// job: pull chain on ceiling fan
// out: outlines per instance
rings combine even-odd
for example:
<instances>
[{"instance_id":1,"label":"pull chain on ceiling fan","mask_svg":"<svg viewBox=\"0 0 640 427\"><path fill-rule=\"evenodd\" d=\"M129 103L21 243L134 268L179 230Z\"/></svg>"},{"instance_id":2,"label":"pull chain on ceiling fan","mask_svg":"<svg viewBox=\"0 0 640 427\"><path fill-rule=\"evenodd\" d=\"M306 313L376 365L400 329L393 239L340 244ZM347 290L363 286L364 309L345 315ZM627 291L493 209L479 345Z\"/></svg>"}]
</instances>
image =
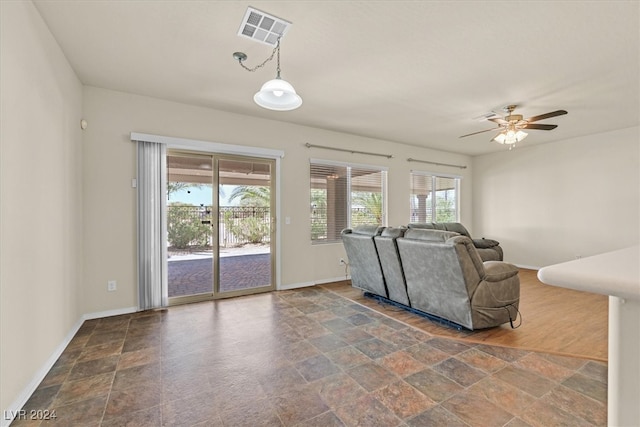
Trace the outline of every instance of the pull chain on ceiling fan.
<instances>
[{"instance_id":1,"label":"pull chain on ceiling fan","mask_svg":"<svg viewBox=\"0 0 640 427\"><path fill-rule=\"evenodd\" d=\"M501 131L492 139L501 144L509 145L510 149L514 147L516 143L522 141L528 134L523 130L545 130L547 131L555 129L558 125L544 124L538 124L534 122L562 115L569 114L564 110L558 110L524 119L522 115L513 113L517 106L515 105L509 105L504 107L504 111L508 114L504 117L491 117L487 119L497 124L497 128L488 129L460 136L462 138L482 133L497 130Z\"/></svg>"}]
</instances>

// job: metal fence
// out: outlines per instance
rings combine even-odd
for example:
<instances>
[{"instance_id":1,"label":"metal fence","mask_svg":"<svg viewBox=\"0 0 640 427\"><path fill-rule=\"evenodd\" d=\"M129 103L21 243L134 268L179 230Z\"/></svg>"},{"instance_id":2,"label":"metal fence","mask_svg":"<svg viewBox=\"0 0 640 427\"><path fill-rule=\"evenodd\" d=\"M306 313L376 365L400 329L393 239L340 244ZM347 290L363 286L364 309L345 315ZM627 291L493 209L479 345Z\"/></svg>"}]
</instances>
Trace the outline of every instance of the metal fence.
<instances>
[{"instance_id":1,"label":"metal fence","mask_svg":"<svg viewBox=\"0 0 640 427\"><path fill-rule=\"evenodd\" d=\"M269 207L245 206L224 206L219 208L219 242L222 247L237 246L249 243L270 243L270 228L271 216ZM211 231L212 221L212 206L196 206L168 205L167 210L167 222L168 242L169 246L177 248L185 248L191 246L212 246L212 235Z\"/></svg>"}]
</instances>

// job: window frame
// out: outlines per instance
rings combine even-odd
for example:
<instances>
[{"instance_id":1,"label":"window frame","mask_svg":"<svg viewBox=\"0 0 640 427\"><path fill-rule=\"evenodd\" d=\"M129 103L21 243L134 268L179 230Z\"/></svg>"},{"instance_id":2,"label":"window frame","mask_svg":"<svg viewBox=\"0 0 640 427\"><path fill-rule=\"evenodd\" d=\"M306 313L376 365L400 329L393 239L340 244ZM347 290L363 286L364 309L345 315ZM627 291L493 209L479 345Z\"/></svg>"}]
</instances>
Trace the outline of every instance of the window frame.
<instances>
[{"instance_id":1,"label":"window frame","mask_svg":"<svg viewBox=\"0 0 640 427\"><path fill-rule=\"evenodd\" d=\"M410 215L409 222L417 222L412 218L413 214L413 199L416 195L414 192L413 180L415 175L427 177L431 177L431 188L430 192L431 196L431 221L426 221L436 223L435 219L437 218L437 191L436 181L438 178L449 179L453 179L455 183L455 203L454 207L455 213L455 217L453 221L446 221L449 222L460 222L460 189L463 176L454 174L450 174L418 170L410 170L409 178L410 196L410 207L409 205Z\"/></svg>"},{"instance_id":2,"label":"window frame","mask_svg":"<svg viewBox=\"0 0 640 427\"><path fill-rule=\"evenodd\" d=\"M346 180L346 190L345 194L349 196L345 202L346 228L352 228L352 223L353 189L352 191L353 179L351 173L353 169L360 169L376 171L382 173L382 181L380 186L382 197L382 222L381 226L386 226L388 222L388 167L386 166L348 162L344 162L314 158L309 158L309 182L310 186L309 193L309 202L311 202L311 193L314 188L311 174L313 165L345 168L347 173ZM335 237L322 239L313 239L313 233L311 229L309 235L312 245L333 244L342 242L340 238L337 234ZM310 227L313 217L310 214Z\"/></svg>"}]
</instances>

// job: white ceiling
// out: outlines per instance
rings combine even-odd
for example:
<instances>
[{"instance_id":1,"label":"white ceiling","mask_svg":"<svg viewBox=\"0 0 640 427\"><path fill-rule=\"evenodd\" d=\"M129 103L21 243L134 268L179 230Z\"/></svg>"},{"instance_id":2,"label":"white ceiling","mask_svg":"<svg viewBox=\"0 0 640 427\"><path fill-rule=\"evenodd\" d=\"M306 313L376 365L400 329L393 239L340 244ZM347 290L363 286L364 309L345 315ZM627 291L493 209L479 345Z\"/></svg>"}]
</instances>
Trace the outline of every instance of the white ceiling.
<instances>
[{"instance_id":1,"label":"white ceiling","mask_svg":"<svg viewBox=\"0 0 640 427\"><path fill-rule=\"evenodd\" d=\"M458 136L496 126L474 118L512 103L520 105L516 112L527 117L565 108L570 114L538 122L559 125L554 131L532 130L522 145L539 144L638 125L640 120L640 1L336 1L99 1L95 0L41 1L36 5L83 84L149 96L254 116L472 155L507 149L491 140L493 131L459 140ZM288 112L265 111L251 101L261 84L275 77L274 61L252 74L242 69L231 55L237 50L247 53L246 66L256 66L271 54L271 47L236 35L249 5L294 23L282 41L281 58L282 77L292 83L305 102L299 109Z\"/></svg>"}]
</instances>

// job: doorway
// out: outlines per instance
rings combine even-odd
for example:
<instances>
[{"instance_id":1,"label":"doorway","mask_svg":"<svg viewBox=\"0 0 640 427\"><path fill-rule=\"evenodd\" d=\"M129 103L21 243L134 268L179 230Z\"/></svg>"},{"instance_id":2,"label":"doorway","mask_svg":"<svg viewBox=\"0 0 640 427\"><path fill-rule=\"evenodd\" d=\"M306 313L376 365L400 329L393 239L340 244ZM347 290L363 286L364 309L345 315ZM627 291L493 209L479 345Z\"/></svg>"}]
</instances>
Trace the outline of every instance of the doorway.
<instances>
[{"instance_id":1,"label":"doorway","mask_svg":"<svg viewBox=\"0 0 640 427\"><path fill-rule=\"evenodd\" d=\"M275 160L260 158L169 150L167 154L167 270L169 304L177 304L270 291L275 289Z\"/></svg>"}]
</instances>

